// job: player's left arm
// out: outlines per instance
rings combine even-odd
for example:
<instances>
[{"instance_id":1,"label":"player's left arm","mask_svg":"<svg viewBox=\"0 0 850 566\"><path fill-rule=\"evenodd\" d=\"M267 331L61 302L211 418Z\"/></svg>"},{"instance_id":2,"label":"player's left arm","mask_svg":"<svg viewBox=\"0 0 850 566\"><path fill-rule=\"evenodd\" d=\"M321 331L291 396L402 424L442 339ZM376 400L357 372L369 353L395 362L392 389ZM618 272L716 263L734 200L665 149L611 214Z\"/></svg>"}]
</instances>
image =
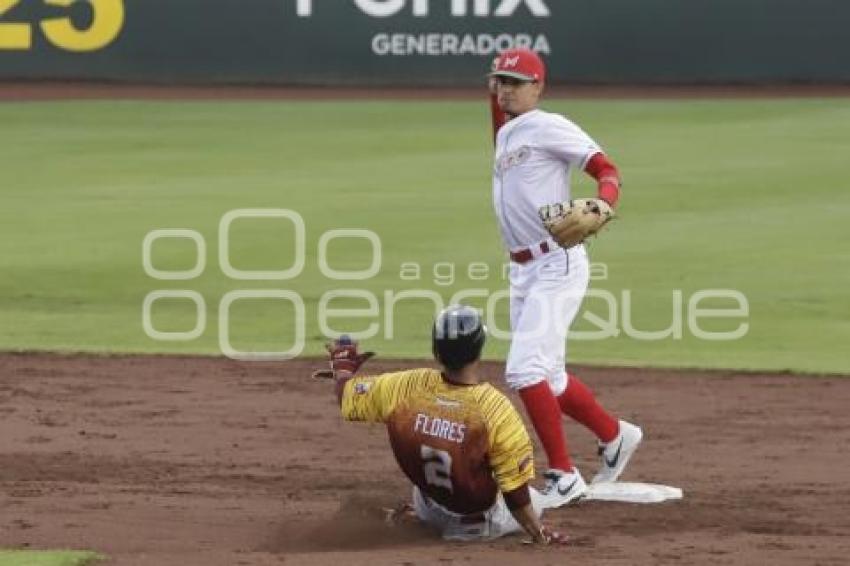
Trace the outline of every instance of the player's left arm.
<instances>
[{"instance_id":1,"label":"player's left arm","mask_svg":"<svg viewBox=\"0 0 850 566\"><path fill-rule=\"evenodd\" d=\"M598 197L587 199L574 199L564 202L547 204L541 207L538 212L543 225L558 244L566 249L582 243L589 237L599 232L616 215L613 206L618 199L621 185L620 175L616 167L605 154L599 145L578 126L564 117L556 117L548 119L540 134L540 146L553 156L575 168L582 170L598 181Z\"/></svg>"},{"instance_id":2,"label":"player's left arm","mask_svg":"<svg viewBox=\"0 0 850 566\"><path fill-rule=\"evenodd\" d=\"M543 545L565 543L566 539L561 534L546 527L532 505L530 490L527 482L520 487L512 491L503 493L504 500L510 512L514 518L531 538L532 542Z\"/></svg>"},{"instance_id":3,"label":"player's left arm","mask_svg":"<svg viewBox=\"0 0 850 566\"><path fill-rule=\"evenodd\" d=\"M546 531L538 516L534 510L531 501L528 483L525 483L519 488L510 492L503 493L504 500L509 510L514 518L531 537L534 542L540 544L547 544L549 542Z\"/></svg>"},{"instance_id":4,"label":"player's left arm","mask_svg":"<svg viewBox=\"0 0 850 566\"><path fill-rule=\"evenodd\" d=\"M530 438L518 412L505 396L495 392L482 399L482 409L488 424L490 464L508 509L516 520L531 537L533 542L540 544L560 543L564 541L562 535L545 527L532 505L529 485L534 476L533 449Z\"/></svg>"},{"instance_id":5,"label":"player's left arm","mask_svg":"<svg viewBox=\"0 0 850 566\"><path fill-rule=\"evenodd\" d=\"M539 142L541 146L555 157L579 169L583 170L598 182L598 198L612 206L618 201L621 185L621 178L618 169L601 148L587 133L574 123L562 117L555 117L548 120L539 135Z\"/></svg>"},{"instance_id":6,"label":"player's left arm","mask_svg":"<svg viewBox=\"0 0 850 566\"><path fill-rule=\"evenodd\" d=\"M490 466L501 491L507 494L530 482L534 476L533 447L530 438L518 413L507 397L492 389L481 401L482 411L487 422Z\"/></svg>"},{"instance_id":7,"label":"player's left arm","mask_svg":"<svg viewBox=\"0 0 850 566\"><path fill-rule=\"evenodd\" d=\"M597 181L597 194L599 198L605 201L612 206L617 202L622 184L621 178L618 169L610 159L602 152L599 151L594 153L587 161L584 168L585 172Z\"/></svg>"}]
</instances>

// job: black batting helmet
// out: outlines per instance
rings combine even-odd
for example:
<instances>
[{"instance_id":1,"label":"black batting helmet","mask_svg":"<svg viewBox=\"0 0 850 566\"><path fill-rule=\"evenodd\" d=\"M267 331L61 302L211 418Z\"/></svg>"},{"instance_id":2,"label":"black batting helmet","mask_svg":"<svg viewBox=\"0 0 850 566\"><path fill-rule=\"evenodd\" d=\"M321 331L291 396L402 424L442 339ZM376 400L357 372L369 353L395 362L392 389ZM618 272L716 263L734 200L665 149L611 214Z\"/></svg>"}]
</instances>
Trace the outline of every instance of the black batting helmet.
<instances>
[{"instance_id":1,"label":"black batting helmet","mask_svg":"<svg viewBox=\"0 0 850 566\"><path fill-rule=\"evenodd\" d=\"M471 363L479 358L485 341L486 329L478 311L470 307L461 305L451 305L442 311L435 320L432 332L432 345L434 357L443 365L450 370L458 370Z\"/></svg>"}]
</instances>

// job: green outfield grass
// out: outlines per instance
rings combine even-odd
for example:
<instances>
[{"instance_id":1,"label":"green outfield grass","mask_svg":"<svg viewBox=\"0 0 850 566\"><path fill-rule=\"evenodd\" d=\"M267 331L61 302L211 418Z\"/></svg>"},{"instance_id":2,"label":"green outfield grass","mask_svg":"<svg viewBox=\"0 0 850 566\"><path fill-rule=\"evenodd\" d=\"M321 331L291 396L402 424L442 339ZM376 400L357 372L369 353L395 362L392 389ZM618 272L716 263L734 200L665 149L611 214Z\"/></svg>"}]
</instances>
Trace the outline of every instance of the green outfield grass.
<instances>
[{"instance_id":1,"label":"green outfield grass","mask_svg":"<svg viewBox=\"0 0 850 566\"><path fill-rule=\"evenodd\" d=\"M361 330L375 323L379 334L367 344L387 356L429 357L429 326L434 307L424 299L401 301L394 310L394 335L388 338L386 293L419 288L436 292L445 300L464 288L493 294L506 288L501 266L504 260L490 203L491 151L486 104L470 102L121 102L0 103L0 349L219 353L218 303L228 291L251 289L295 291L305 301L306 355L320 352L323 339L316 313L324 293L343 288L376 293L379 318L333 318L331 330ZM593 288L616 299L618 338L570 341L570 360L583 363L781 369L847 373L850 336L850 197L846 177L850 140L850 99L773 100L549 101L545 107L567 113L601 142L621 167L626 182L618 222L591 246L592 261L600 264ZM299 212L306 224L306 262L302 274L288 281L234 281L219 269L218 223L225 212L243 208L282 208ZM200 291L209 315L201 337L187 342L156 342L142 331L142 304L147 292L160 289ZM324 231L340 228L367 228L380 236L383 254L379 274L365 281L334 281L319 273L317 246ZM142 241L150 229L196 229L206 241L206 270L192 281L156 281L142 267ZM233 303L229 333L234 347L243 350L287 350L293 343L295 310L285 302L266 299ZM285 220L236 220L231 230L231 262L236 269L284 269L293 263L293 233ZM734 341L710 341L694 336L687 319L693 294L706 289L735 289L747 297L748 318L701 320L705 330L728 331L747 321L748 334ZM151 322L160 331L190 330L195 324L194 305L184 298L155 302ZM151 255L156 269L189 269L195 264L193 243L172 238L154 244ZM335 269L367 269L370 257L367 240L333 241L329 247L329 262ZM622 324L624 291L633 303L627 310L633 327L645 331L669 328L681 293L683 325L681 338L640 340ZM401 279L402 263L418 263L423 271L419 281ZM485 280L470 280L467 272L470 262L491 267ZM493 339L485 352L489 358L503 358L508 342ZM604 316L607 305L599 296L587 302L585 314ZM498 327L506 328L506 300L496 306ZM364 308L365 300L336 300L330 305ZM594 187L582 179L574 192L590 196ZM729 300L700 302L700 307L733 307ZM448 268L442 262L455 263L455 280L445 286ZM575 328L590 332L597 327L585 319Z\"/></svg>"},{"instance_id":2,"label":"green outfield grass","mask_svg":"<svg viewBox=\"0 0 850 566\"><path fill-rule=\"evenodd\" d=\"M103 557L91 552L79 551L22 551L0 550L0 566L90 566Z\"/></svg>"}]
</instances>

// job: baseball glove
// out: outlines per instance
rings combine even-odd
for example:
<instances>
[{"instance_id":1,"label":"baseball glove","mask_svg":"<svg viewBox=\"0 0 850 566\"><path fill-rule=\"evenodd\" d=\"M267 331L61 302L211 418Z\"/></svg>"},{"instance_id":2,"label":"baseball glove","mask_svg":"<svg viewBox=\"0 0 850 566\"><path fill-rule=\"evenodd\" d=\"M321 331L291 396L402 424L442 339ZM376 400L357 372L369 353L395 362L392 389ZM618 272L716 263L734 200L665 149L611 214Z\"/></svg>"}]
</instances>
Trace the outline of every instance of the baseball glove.
<instances>
[{"instance_id":1,"label":"baseball glove","mask_svg":"<svg viewBox=\"0 0 850 566\"><path fill-rule=\"evenodd\" d=\"M605 224L614 218L615 214L614 210L606 201L596 198L578 199L544 206L539 209L539 215L545 227L557 243L564 248L570 248L583 242L586 238L599 232Z\"/></svg>"}]
</instances>

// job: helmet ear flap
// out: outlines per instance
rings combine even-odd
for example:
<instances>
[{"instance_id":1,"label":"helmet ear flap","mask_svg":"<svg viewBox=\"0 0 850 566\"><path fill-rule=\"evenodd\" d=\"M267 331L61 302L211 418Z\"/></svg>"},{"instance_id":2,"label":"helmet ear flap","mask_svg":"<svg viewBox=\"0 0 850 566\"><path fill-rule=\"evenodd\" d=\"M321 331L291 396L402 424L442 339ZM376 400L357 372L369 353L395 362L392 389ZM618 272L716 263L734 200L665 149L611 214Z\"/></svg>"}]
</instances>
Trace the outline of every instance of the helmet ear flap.
<instances>
[{"instance_id":1,"label":"helmet ear flap","mask_svg":"<svg viewBox=\"0 0 850 566\"><path fill-rule=\"evenodd\" d=\"M444 365L443 362L438 345L436 337L436 322L435 325L432 329L432 352L433 356L437 362Z\"/></svg>"}]
</instances>

